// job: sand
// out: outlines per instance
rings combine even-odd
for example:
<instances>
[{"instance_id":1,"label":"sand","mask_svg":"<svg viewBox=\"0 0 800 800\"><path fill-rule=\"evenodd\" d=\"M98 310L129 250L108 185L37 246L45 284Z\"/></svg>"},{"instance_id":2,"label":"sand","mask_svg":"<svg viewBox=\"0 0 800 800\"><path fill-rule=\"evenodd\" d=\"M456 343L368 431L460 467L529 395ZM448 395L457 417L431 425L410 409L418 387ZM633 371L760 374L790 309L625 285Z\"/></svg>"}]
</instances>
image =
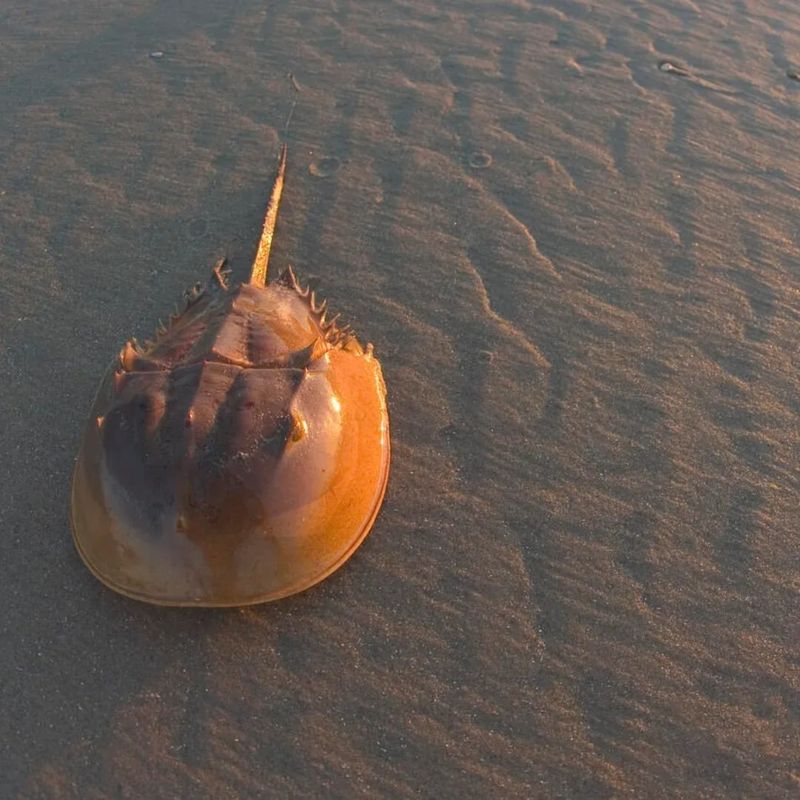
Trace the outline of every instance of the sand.
<instances>
[{"instance_id":1,"label":"sand","mask_svg":"<svg viewBox=\"0 0 800 800\"><path fill-rule=\"evenodd\" d=\"M800 84L786 75L800 64L800 27L795 4L778 0L625 0L329 2L6 1L0 11L0 370L0 795L4 798L759 798L800 796L800 561L798 554L800 419L800 160L796 153ZM386 503L371 536L345 568L313 590L276 604L235 611L160 609L118 597L94 580L73 550L68 523L69 477L92 394L110 357L131 334L144 337L221 254L243 278L252 257L284 122L295 95L287 180L272 269L292 263L377 348L389 389L395 459Z\"/></svg>"}]
</instances>

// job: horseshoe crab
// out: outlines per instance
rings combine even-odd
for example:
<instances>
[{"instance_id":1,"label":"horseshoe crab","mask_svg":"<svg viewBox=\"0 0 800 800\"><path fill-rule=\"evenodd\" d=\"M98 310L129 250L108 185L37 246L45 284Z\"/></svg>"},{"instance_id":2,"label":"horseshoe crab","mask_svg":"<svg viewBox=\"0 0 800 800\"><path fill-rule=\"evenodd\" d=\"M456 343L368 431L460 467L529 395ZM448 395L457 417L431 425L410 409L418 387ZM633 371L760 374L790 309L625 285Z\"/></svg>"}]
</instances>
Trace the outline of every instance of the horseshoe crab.
<instances>
[{"instance_id":1,"label":"horseshoe crab","mask_svg":"<svg viewBox=\"0 0 800 800\"><path fill-rule=\"evenodd\" d=\"M268 262L285 173L286 149L284 144L257 254L248 281L232 288L223 260L216 265L208 282L187 292L183 309L144 346L128 341L101 381L83 436L73 476L70 520L77 550L92 573L110 588L139 600L169 606L238 606L274 600L299 592L326 578L353 554L373 525L383 499L389 471L390 447L384 382L371 345L362 347L351 330L328 318L326 306L287 269L275 282L267 283Z\"/></svg>"}]
</instances>

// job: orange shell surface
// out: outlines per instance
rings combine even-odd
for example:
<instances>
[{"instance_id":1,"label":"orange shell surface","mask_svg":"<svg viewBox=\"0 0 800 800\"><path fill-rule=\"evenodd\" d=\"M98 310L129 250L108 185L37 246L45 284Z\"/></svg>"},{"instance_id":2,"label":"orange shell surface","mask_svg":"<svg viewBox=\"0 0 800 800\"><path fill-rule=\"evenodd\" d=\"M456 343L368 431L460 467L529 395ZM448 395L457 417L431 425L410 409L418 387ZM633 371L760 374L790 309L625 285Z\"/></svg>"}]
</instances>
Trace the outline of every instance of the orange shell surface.
<instances>
[{"instance_id":1,"label":"orange shell surface","mask_svg":"<svg viewBox=\"0 0 800 800\"><path fill-rule=\"evenodd\" d=\"M191 606L237 606L274 600L303 590L324 579L348 559L367 535L379 510L388 480L390 449L385 389L378 360L351 335L336 328L289 272L267 287L244 284L230 291L220 279L190 296L187 309L144 349L128 343L101 383L82 441L73 478L71 519L76 548L91 571L109 587L130 597L157 604Z\"/></svg>"}]
</instances>

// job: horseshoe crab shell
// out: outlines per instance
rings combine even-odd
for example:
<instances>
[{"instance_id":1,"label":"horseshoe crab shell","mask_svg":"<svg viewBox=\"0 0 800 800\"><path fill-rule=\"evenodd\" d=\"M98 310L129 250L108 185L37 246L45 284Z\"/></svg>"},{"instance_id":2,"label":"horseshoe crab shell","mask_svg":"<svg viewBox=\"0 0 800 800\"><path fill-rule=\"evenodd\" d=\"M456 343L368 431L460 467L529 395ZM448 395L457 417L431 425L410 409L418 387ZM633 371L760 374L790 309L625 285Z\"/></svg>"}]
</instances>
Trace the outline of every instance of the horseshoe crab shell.
<instances>
[{"instance_id":1,"label":"horseshoe crab shell","mask_svg":"<svg viewBox=\"0 0 800 800\"><path fill-rule=\"evenodd\" d=\"M351 331L328 319L325 306L287 270L277 281L266 284L267 266L285 170L285 145L250 281L230 288L223 261L216 266L208 283L188 291L184 309L144 347L130 340L103 377L84 433L72 479L71 520L75 544L86 565L104 584L127 596L155 604L193 606L237 606L274 600L307 589L340 567L363 541L377 516L386 487L390 459L388 419L382 373L371 346L362 347Z\"/></svg>"}]
</instances>

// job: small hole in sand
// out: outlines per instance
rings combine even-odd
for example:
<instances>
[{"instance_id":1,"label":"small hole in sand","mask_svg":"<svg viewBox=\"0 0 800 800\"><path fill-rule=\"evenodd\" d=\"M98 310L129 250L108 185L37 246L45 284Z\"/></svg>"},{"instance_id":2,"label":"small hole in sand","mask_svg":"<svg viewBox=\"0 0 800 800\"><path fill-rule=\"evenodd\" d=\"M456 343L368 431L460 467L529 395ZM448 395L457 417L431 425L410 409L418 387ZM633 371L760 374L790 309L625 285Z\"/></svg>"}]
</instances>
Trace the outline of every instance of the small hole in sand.
<instances>
[{"instance_id":1,"label":"small hole in sand","mask_svg":"<svg viewBox=\"0 0 800 800\"><path fill-rule=\"evenodd\" d=\"M491 165L493 157L484 151L475 151L469 155L468 160L470 167L477 169L484 169Z\"/></svg>"},{"instance_id":2,"label":"small hole in sand","mask_svg":"<svg viewBox=\"0 0 800 800\"><path fill-rule=\"evenodd\" d=\"M195 218L188 223L188 233L193 238L201 238L205 236L208 230L208 224L206 220L202 218Z\"/></svg>"},{"instance_id":3,"label":"small hole in sand","mask_svg":"<svg viewBox=\"0 0 800 800\"><path fill-rule=\"evenodd\" d=\"M318 177L328 177L336 173L341 168L341 160L334 156L326 156L310 164L308 169L311 175Z\"/></svg>"}]
</instances>

